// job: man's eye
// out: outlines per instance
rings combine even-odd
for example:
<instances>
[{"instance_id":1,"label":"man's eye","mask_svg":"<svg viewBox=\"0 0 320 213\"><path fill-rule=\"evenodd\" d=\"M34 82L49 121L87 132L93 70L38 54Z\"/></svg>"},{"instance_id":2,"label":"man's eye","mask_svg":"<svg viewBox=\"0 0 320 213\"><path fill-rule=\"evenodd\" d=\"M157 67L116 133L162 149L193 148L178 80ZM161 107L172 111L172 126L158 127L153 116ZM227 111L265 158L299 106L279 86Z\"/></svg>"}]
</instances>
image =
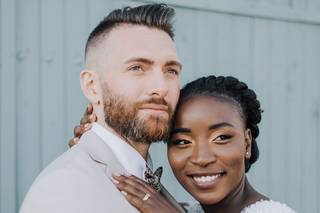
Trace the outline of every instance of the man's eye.
<instances>
[{"instance_id":1,"label":"man's eye","mask_svg":"<svg viewBox=\"0 0 320 213\"><path fill-rule=\"evenodd\" d=\"M175 69L169 69L167 72L170 74L175 75L179 75L179 72Z\"/></svg>"},{"instance_id":2,"label":"man's eye","mask_svg":"<svg viewBox=\"0 0 320 213\"><path fill-rule=\"evenodd\" d=\"M192 143L190 141L186 140L176 140L172 141L172 144L179 145L186 145Z\"/></svg>"},{"instance_id":3,"label":"man's eye","mask_svg":"<svg viewBox=\"0 0 320 213\"><path fill-rule=\"evenodd\" d=\"M133 66L128 68L130 69L127 70L134 71L143 71L143 68L141 66L137 65Z\"/></svg>"}]
</instances>

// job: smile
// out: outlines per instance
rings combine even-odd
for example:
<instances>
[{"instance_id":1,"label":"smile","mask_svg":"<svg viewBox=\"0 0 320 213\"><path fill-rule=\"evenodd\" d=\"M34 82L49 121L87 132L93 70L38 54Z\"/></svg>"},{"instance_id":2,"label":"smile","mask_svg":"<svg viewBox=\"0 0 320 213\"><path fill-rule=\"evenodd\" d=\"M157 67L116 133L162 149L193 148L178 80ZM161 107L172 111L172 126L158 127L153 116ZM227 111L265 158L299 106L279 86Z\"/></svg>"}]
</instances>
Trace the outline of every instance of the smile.
<instances>
[{"instance_id":1,"label":"smile","mask_svg":"<svg viewBox=\"0 0 320 213\"><path fill-rule=\"evenodd\" d=\"M198 177L194 176L192 177L196 182L201 183L211 182L215 180L216 179L222 175L220 174L216 175L210 176L200 176Z\"/></svg>"},{"instance_id":2,"label":"smile","mask_svg":"<svg viewBox=\"0 0 320 213\"><path fill-rule=\"evenodd\" d=\"M201 189L209 189L215 186L221 178L225 173L223 171L222 173L208 174L192 174L188 175L191 179L194 185Z\"/></svg>"}]
</instances>

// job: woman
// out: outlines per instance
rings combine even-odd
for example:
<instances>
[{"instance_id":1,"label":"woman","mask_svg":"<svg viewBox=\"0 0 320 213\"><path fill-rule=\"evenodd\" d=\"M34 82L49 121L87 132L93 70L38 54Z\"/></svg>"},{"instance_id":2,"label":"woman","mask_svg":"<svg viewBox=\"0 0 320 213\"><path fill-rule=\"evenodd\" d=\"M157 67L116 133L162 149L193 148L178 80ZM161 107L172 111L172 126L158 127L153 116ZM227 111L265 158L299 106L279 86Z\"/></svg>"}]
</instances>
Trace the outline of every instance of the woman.
<instances>
[{"instance_id":1,"label":"woman","mask_svg":"<svg viewBox=\"0 0 320 213\"><path fill-rule=\"evenodd\" d=\"M257 125L261 119L261 111L259 102L254 91L248 88L246 84L233 77L221 77L210 76L201 78L187 84L181 91L171 132L168 142L168 159L174 173L180 184L201 204L190 207L188 212L226 212L230 213L237 212L249 213L260 212L295 212L285 205L273 201L256 191L250 184L245 174L260 156L256 140L259 134L259 129ZM129 202L142 212L169 212L170 206L154 189L141 180L133 176L114 176L114 182L119 190L123 192ZM151 195L143 202L144 195Z\"/></svg>"}]
</instances>

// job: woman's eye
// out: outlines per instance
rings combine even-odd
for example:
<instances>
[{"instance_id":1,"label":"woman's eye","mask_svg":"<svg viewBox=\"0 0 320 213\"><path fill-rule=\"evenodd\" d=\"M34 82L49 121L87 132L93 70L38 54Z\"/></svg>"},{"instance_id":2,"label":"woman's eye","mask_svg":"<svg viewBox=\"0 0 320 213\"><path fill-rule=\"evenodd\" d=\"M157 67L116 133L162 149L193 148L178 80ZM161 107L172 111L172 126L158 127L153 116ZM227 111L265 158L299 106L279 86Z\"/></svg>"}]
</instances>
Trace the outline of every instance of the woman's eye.
<instances>
[{"instance_id":1,"label":"woman's eye","mask_svg":"<svg viewBox=\"0 0 320 213\"><path fill-rule=\"evenodd\" d=\"M172 144L179 145L186 145L192 143L190 141L186 140L176 140L172 141Z\"/></svg>"},{"instance_id":2,"label":"woman's eye","mask_svg":"<svg viewBox=\"0 0 320 213\"><path fill-rule=\"evenodd\" d=\"M231 136L229 135L220 135L213 140L215 142L221 143L225 142L231 138Z\"/></svg>"},{"instance_id":3,"label":"woman's eye","mask_svg":"<svg viewBox=\"0 0 320 213\"><path fill-rule=\"evenodd\" d=\"M143 71L143 68L141 66L137 65L131 67L127 70L134 71Z\"/></svg>"}]
</instances>

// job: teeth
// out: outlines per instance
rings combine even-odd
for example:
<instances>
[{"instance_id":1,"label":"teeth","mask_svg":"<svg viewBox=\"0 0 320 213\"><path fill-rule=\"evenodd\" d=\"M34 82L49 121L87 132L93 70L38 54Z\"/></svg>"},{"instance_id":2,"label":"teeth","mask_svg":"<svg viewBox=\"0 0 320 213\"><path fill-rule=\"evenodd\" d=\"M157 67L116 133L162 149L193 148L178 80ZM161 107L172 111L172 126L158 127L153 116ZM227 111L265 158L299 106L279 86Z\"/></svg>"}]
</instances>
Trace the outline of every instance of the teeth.
<instances>
[{"instance_id":1,"label":"teeth","mask_svg":"<svg viewBox=\"0 0 320 213\"><path fill-rule=\"evenodd\" d=\"M203 176L193 177L194 180L198 182L204 183L205 182L209 182L213 181L221 175L219 173L218 175L210 176Z\"/></svg>"}]
</instances>

